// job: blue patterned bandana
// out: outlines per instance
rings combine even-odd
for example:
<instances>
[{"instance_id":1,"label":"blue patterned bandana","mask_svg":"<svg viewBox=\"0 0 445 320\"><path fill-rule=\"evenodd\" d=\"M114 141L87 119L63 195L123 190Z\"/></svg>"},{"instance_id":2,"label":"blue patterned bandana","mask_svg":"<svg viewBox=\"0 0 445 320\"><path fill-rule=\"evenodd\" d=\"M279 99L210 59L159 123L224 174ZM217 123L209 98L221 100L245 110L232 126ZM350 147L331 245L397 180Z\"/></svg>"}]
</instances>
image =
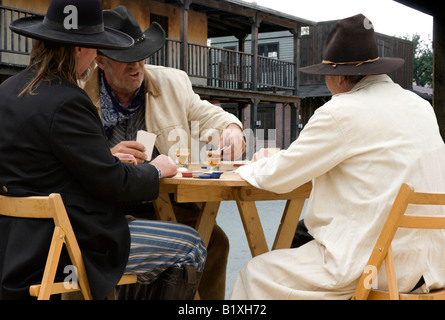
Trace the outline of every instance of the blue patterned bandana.
<instances>
[{"instance_id":1,"label":"blue patterned bandana","mask_svg":"<svg viewBox=\"0 0 445 320\"><path fill-rule=\"evenodd\" d=\"M129 119L136 114L140 107L144 105L145 99L144 89L141 86L134 95L130 105L126 108L122 105L117 97L113 93L104 76L104 72L100 70L99 82L100 92L100 99L102 115L102 121L107 138L109 138L114 128L122 122Z\"/></svg>"}]
</instances>

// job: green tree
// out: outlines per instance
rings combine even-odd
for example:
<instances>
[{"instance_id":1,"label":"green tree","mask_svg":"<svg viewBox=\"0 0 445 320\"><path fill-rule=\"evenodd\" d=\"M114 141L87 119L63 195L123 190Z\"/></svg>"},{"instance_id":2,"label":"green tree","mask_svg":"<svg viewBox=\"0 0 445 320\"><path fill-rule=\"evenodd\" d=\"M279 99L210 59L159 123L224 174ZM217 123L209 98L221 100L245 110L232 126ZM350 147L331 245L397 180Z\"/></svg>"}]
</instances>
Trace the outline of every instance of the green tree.
<instances>
[{"instance_id":1,"label":"green tree","mask_svg":"<svg viewBox=\"0 0 445 320\"><path fill-rule=\"evenodd\" d=\"M427 87L432 87L433 81L433 52L431 46L431 42L428 42L422 39L419 34L414 34L410 39L414 44L414 61L413 76L413 80L416 85Z\"/></svg>"}]
</instances>

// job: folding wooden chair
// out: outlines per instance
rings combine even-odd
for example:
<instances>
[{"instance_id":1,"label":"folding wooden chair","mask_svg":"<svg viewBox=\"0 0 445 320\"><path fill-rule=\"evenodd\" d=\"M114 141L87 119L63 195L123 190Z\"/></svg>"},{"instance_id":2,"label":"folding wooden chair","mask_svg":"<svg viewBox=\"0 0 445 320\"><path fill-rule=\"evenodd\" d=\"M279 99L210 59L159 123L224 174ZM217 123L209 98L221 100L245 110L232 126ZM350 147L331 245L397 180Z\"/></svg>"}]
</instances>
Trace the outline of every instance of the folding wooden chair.
<instances>
[{"instance_id":1,"label":"folding wooden chair","mask_svg":"<svg viewBox=\"0 0 445 320\"><path fill-rule=\"evenodd\" d=\"M413 187L405 183L401 187L368 261L367 266L364 270L352 298L354 300L362 300L366 299L373 300L422 300L426 299L431 300L435 299L438 300L445 299L445 290L441 289L427 293L399 293L398 288L391 243L398 228L437 229L445 229L445 216L421 215L404 214L409 204L422 205L445 205L445 194L433 193L425 193L415 192ZM384 260L385 262L386 271L388 283L388 291L376 290L372 290L370 282L370 271L377 274Z\"/></svg>"},{"instance_id":2,"label":"folding wooden chair","mask_svg":"<svg viewBox=\"0 0 445 320\"><path fill-rule=\"evenodd\" d=\"M42 280L40 284L30 286L30 295L38 298L38 300L48 300L51 295L79 291L81 292L85 300L92 300L92 296L84 264L79 247L60 194L50 194L49 196L17 197L0 196L0 215L24 218L49 219L53 219L55 225L52 239ZM54 283L57 268L64 243L66 245L72 264L76 272L77 282L76 286L70 281ZM137 279L137 275L124 275L118 285L135 283Z\"/></svg>"}]
</instances>

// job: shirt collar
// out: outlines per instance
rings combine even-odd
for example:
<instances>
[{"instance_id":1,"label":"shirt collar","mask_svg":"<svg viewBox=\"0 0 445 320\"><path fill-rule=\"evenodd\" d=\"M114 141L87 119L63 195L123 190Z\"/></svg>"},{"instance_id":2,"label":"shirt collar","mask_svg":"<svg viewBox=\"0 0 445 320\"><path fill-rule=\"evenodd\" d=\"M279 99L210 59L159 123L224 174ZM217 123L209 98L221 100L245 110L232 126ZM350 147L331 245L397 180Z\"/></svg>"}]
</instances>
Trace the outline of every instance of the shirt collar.
<instances>
[{"instance_id":1,"label":"shirt collar","mask_svg":"<svg viewBox=\"0 0 445 320\"><path fill-rule=\"evenodd\" d=\"M378 75L370 75L366 76L355 85L349 92L354 92L366 87L372 84L377 83L382 83L386 82L389 83L393 83L392 79L387 75L385 74L382 74Z\"/></svg>"},{"instance_id":2,"label":"shirt collar","mask_svg":"<svg viewBox=\"0 0 445 320\"><path fill-rule=\"evenodd\" d=\"M148 71L144 68L144 86L145 92L149 92L150 94L154 96L158 96L161 95L161 91L160 90L155 84L153 80Z\"/></svg>"}]
</instances>

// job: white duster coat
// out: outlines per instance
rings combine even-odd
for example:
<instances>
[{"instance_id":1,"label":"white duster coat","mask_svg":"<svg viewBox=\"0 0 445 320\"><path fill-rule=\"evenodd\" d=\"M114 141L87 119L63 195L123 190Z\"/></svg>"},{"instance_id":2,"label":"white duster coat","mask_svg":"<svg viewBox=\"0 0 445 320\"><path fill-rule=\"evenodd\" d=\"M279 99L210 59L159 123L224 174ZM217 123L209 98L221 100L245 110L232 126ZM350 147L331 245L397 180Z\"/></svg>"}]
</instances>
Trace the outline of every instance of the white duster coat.
<instances>
[{"instance_id":1,"label":"white duster coat","mask_svg":"<svg viewBox=\"0 0 445 320\"><path fill-rule=\"evenodd\" d=\"M250 261L239 274L232 293L231 299L346 299L351 297L399 188L403 182L412 183L417 190L432 191L445 191L445 169L444 144L439 132L437 121L431 105L413 93L403 89L386 75L366 76L350 92L336 95L327 103L316 111L296 141L287 149L270 158L242 167L238 171L241 176L254 186L278 193L286 193L312 179L313 189L305 214L305 223L314 240L299 248L278 250L258 256ZM404 231L397 232L393 248L400 292L409 291L414 287L422 275L428 288L444 287L445 283L445 233L441 231ZM378 274L379 286L383 287L384 269Z\"/></svg>"}]
</instances>

